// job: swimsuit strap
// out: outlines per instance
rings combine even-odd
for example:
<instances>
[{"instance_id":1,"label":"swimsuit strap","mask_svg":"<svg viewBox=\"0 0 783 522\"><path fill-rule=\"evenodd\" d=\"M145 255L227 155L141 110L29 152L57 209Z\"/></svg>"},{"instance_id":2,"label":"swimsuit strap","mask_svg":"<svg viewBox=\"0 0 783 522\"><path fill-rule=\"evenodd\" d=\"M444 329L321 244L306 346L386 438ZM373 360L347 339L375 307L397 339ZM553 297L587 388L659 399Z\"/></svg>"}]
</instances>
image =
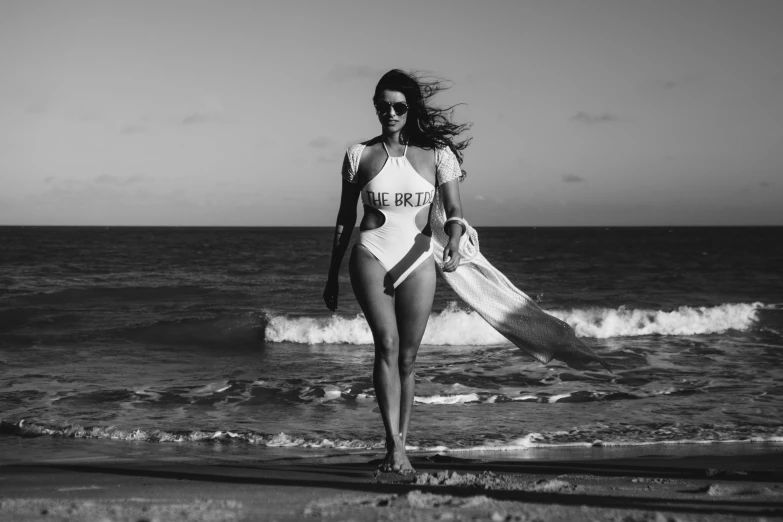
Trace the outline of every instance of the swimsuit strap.
<instances>
[{"instance_id":1,"label":"swimsuit strap","mask_svg":"<svg viewBox=\"0 0 783 522\"><path fill-rule=\"evenodd\" d=\"M385 142L382 141L382 144L386 152L388 157L391 158L391 156L389 152L387 146L386 148ZM408 144L406 141L404 152L402 157L405 157L407 153L408 145Z\"/></svg>"}]
</instances>

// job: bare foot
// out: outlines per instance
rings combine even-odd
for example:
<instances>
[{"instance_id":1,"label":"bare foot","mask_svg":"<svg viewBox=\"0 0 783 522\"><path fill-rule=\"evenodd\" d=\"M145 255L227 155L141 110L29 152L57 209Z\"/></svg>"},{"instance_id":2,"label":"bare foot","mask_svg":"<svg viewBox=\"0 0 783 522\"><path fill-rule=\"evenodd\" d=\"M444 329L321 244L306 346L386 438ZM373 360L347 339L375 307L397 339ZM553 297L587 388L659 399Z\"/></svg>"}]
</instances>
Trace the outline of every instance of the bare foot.
<instances>
[{"instance_id":1,"label":"bare foot","mask_svg":"<svg viewBox=\"0 0 783 522\"><path fill-rule=\"evenodd\" d=\"M404 474L415 473L415 470L410 463L405 452L405 447L401 437L397 436L391 440L387 440L387 454L378 469L383 472L394 472Z\"/></svg>"}]
</instances>

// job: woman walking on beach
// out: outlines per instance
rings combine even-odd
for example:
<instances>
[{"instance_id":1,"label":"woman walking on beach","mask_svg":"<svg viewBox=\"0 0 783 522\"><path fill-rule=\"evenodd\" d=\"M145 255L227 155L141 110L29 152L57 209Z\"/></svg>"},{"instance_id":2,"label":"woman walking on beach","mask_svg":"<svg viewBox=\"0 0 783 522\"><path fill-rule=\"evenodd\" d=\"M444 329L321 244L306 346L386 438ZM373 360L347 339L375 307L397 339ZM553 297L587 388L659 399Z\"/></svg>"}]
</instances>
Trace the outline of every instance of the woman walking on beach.
<instances>
[{"instance_id":1,"label":"woman walking on beach","mask_svg":"<svg viewBox=\"0 0 783 522\"><path fill-rule=\"evenodd\" d=\"M429 222L431 207L436 190L440 191L447 217L444 229L449 239L443 250L443 271L452 272L460 265L459 240L465 230L459 196L458 181L461 177L461 152L471 140L454 141L468 126L449 121L450 109L439 109L429 104L433 96L445 87L438 81L426 82L399 70L391 70L381 78L374 91L373 102L381 127L381 135L366 142L348 147L342 169L342 194L335 230L331 263L323 297L329 310L336 311L338 298L338 273L357 218L357 202L360 196L365 207L358 240L352 251L349 264L352 288L373 334L375 349L373 380L385 430L387 453L380 470L406 473L414 471L405 452L415 387L414 364L432 307L436 277Z\"/></svg>"}]
</instances>

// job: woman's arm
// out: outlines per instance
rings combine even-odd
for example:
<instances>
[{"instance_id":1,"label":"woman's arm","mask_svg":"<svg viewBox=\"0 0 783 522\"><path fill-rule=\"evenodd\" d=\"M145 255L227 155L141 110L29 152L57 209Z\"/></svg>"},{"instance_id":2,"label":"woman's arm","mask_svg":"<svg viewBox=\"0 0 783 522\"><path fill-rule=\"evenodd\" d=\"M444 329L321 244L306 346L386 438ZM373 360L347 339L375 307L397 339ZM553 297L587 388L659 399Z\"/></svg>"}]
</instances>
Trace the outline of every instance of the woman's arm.
<instances>
[{"instance_id":1,"label":"woman's arm","mask_svg":"<svg viewBox=\"0 0 783 522\"><path fill-rule=\"evenodd\" d=\"M449 237L449 241L444 249L443 260L443 270L447 272L453 271L458 267L460 258L459 249L459 245L460 239L465 230L464 226L458 221L452 221L445 224L445 230ZM447 218L463 218L459 190L459 179L454 179L441 185L440 189L442 193L444 206Z\"/></svg>"},{"instance_id":2,"label":"woman's arm","mask_svg":"<svg viewBox=\"0 0 783 522\"><path fill-rule=\"evenodd\" d=\"M449 147L436 149L435 157L436 169L436 179L438 187L442 194L442 198L447 219L452 218L459 218L459 221L446 222L445 231L449 237L449 241L444 248L442 269L447 272L455 270L459 265L460 256L459 251L460 236L466 231L464 226L461 222L462 212L459 191L459 180L463 174L457 157Z\"/></svg>"},{"instance_id":3,"label":"woman's arm","mask_svg":"<svg viewBox=\"0 0 783 522\"><path fill-rule=\"evenodd\" d=\"M338 277L342 261L349 244L352 232L355 226L357 215L357 204L360 194L360 188L358 184L343 180L342 185L341 200L336 223L332 247L332 252L326 287L323 295L327 308L332 311L337 310L337 305L339 290Z\"/></svg>"}]
</instances>

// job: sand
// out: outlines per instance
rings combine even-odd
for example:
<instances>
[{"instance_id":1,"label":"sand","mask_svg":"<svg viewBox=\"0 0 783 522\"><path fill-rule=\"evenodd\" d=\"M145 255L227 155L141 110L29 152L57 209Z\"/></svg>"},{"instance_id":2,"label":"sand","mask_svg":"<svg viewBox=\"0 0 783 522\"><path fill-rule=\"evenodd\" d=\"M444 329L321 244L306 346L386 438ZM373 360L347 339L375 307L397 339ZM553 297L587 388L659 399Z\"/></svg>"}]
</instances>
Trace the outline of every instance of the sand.
<instances>
[{"instance_id":1,"label":"sand","mask_svg":"<svg viewBox=\"0 0 783 522\"><path fill-rule=\"evenodd\" d=\"M685 521L783 520L783 447L760 447L753 451L729 445L699 448L699 455L689 455L687 449L672 455L653 447L618 453L586 454L558 451L512 456L495 453L457 457L453 455L412 455L417 474L406 476L375 471L377 455L362 452L333 455L270 453L258 448L259 459L251 448L240 455L192 455L121 458L115 455L90 458L79 456L13 459L6 444L0 471L0 521L68 520L107 521L232 521L237 520L420 521L639 521L660 522Z\"/></svg>"}]
</instances>

